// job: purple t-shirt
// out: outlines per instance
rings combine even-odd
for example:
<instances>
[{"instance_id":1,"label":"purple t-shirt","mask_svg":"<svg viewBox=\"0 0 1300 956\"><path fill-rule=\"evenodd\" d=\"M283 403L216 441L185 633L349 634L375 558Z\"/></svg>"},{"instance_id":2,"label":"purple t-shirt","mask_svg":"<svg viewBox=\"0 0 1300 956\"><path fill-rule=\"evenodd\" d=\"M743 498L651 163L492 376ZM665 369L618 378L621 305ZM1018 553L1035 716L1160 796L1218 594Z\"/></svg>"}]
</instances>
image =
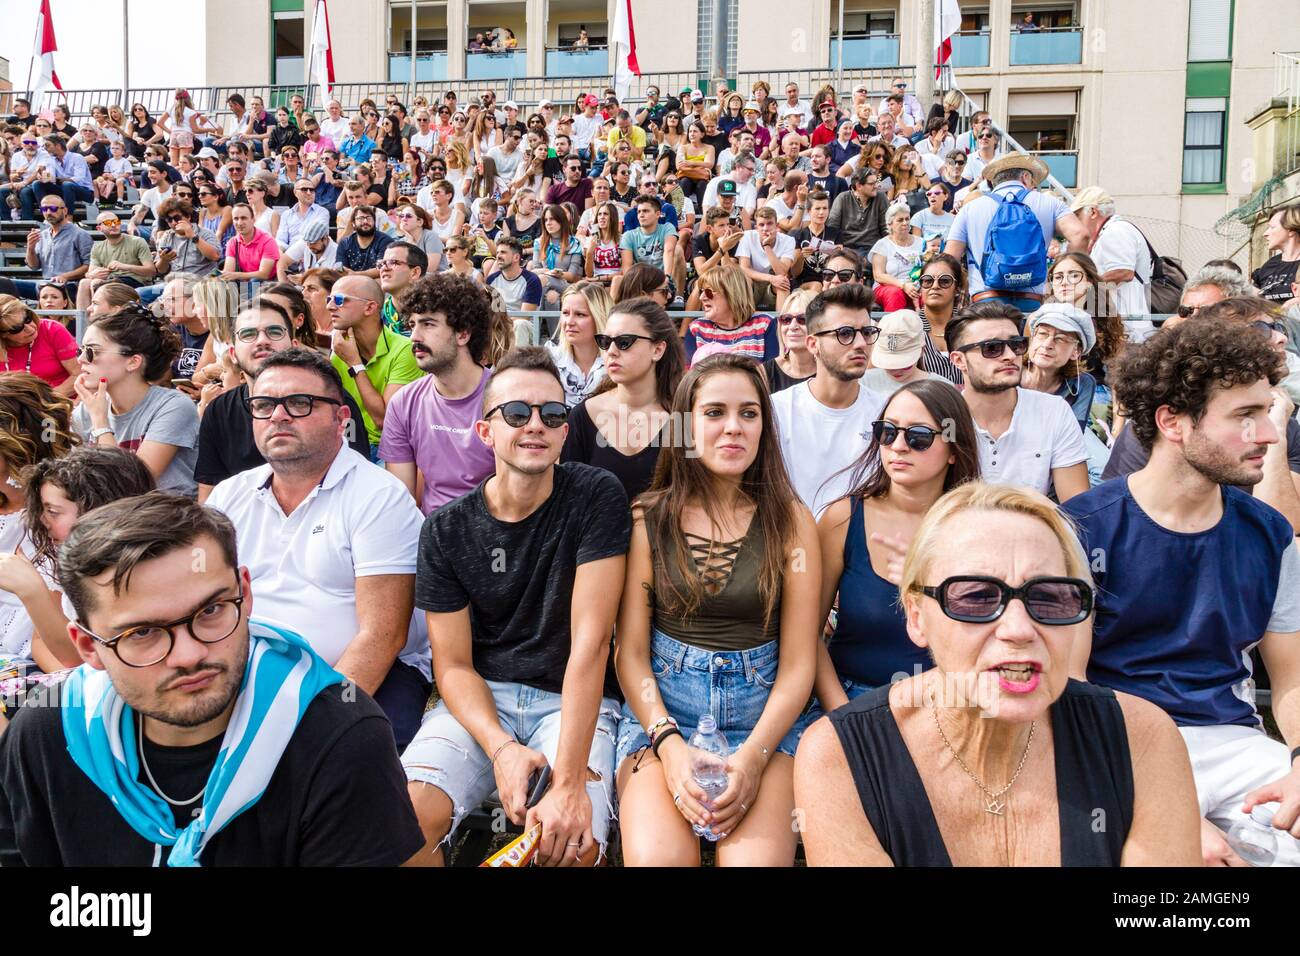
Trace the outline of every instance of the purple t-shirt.
<instances>
[{"instance_id":1,"label":"purple t-shirt","mask_svg":"<svg viewBox=\"0 0 1300 956\"><path fill-rule=\"evenodd\" d=\"M420 508L426 515L474 488L495 469L494 454L476 435L474 425L481 415L483 394L491 373L485 369L480 383L473 393L461 399L449 400L438 394L434 376L425 376L401 388L388 403L378 455L384 462L416 464L422 474L424 485Z\"/></svg>"}]
</instances>

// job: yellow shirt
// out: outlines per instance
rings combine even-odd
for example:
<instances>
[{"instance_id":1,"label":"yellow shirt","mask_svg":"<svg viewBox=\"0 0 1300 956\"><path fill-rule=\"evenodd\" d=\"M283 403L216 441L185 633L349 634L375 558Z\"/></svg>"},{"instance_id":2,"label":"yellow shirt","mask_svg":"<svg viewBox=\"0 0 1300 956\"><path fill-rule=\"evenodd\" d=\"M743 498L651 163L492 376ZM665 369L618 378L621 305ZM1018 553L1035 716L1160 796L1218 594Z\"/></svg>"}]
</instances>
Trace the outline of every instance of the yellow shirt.
<instances>
[{"instance_id":1,"label":"yellow shirt","mask_svg":"<svg viewBox=\"0 0 1300 956\"><path fill-rule=\"evenodd\" d=\"M634 124L629 127L628 134L624 135L616 125L610 133L608 139L608 150L612 154L618 142L626 138L634 150L644 150L647 140L645 129Z\"/></svg>"}]
</instances>

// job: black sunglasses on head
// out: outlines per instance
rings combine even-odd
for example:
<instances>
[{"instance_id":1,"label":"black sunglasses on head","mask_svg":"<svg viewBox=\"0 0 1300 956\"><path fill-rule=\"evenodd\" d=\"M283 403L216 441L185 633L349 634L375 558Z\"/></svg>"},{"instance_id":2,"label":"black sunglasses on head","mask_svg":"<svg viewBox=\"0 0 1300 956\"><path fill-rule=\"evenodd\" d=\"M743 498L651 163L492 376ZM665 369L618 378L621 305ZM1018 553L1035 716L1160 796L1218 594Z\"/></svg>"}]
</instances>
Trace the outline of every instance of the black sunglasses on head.
<instances>
[{"instance_id":1,"label":"black sunglasses on head","mask_svg":"<svg viewBox=\"0 0 1300 956\"><path fill-rule=\"evenodd\" d=\"M923 425L915 425L903 428L883 419L872 423L872 436L880 447L892 446L901 432L904 436L907 446L914 451L921 452L928 450L940 434L939 430Z\"/></svg>"},{"instance_id":2,"label":"black sunglasses on head","mask_svg":"<svg viewBox=\"0 0 1300 956\"><path fill-rule=\"evenodd\" d=\"M964 353L978 348L983 358L990 360L1000 358L1008 347L1015 356L1022 356L1027 352L1029 341L1026 336L1014 336L1004 339L996 339L986 340L961 346L956 350Z\"/></svg>"},{"instance_id":3,"label":"black sunglasses on head","mask_svg":"<svg viewBox=\"0 0 1300 956\"><path fill-rule=\"evenodd\" d=\"M936 600L944 614L954 620L966 623L990 623L1000 618L1013 598L1021 600L1030 618L1041 624L1052 626L1065 626L1081 623L1091 614L1094 598L1092 589L1085 581L1073 578L1048 576L1031 578L1016 588L994 577L979 575L962 575L947 578L936 587L917 586L920 592Z\"/></svg>"},{"instance_id":4,"label":"black sunglasses on head","mask_svg":"<svg viewBox=\"0 0 1300 956\"><path fill-rule=\"evenodd\" d=\"M490 419L498 410L507 425L516 428L524 427L531 421L533 409L537 409L543 425L548 428L558 428L566 423L568 410L562 402L548 402L540 404L532 404L519 400L514 400L495 406L485 414L484 419Z\"/></svg>"}]
</instances>

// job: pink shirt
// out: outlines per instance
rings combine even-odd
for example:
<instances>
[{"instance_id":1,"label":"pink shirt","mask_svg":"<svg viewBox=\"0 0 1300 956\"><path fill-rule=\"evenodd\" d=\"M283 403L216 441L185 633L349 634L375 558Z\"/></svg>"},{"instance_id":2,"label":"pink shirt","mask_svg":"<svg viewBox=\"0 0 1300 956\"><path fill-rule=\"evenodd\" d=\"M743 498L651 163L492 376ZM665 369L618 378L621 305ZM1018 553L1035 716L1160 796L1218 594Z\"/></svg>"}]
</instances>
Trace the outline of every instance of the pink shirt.
<instances>
[{"instance_id":1,"label":"pink shirt","mask_svg":"<svg viewBox=\"0 0 1300 956\"><path fill-rule=\"evenodd\" d=\"M58 387L71 376L61 363L77 355L77 345L74 338L61 323L51 319L38 319L39 326L36 339L30 348L25 346L5 346L7 357L0 365L0 372L24 372L29 371L53 387ZM30 370L28 364L30 358Z\"/></svg>"},{"instance_id":2,"label":"pink shirt","mask_svg":"<svg viewBox=\"0 0 1300 956\"><path fill-rule=\"evenodd\" d=\"M337 148L333 140L322 132L318 140L314 142L309 139L304 139L300 146L300 151L304 156L311 155L328 150L336 150Z\"/></svg>"},{"instance_id":3,"label":"pink shirt","mask_svg":"<svg viewBox=\"0 0 1300 956\"><path fill-rule=\"evenodd\" d=\"M246 245L238 234L228 240L225 250L225 258L235 258L235 272L257 272L263 259L279 260L280 252L279 247L272 236L265 232L255 229L253 239Z\"/></svg>"}]
</instances>

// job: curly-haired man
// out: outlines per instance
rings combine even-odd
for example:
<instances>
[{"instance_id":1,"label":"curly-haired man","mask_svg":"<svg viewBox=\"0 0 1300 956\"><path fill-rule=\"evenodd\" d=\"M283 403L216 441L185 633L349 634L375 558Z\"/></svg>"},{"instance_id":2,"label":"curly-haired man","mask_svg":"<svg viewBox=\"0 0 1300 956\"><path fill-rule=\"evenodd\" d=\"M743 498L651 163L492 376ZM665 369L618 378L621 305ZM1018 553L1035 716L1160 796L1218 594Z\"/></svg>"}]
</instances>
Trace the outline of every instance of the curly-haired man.
<instances>
[{"instance_id":1,"label":"curly-haired man","mask_svg":"<svg viewBox=\"0 0 1300 956\"><path fill-rule=\"evenodd\" d=\"M1300 594L1300 559L1291 525L1279 512L1234 486L1254 486L1264 477L1266 451L1279 440L1278 426L1270 414L1285 367L1266 332L1214 313L1213 307L1174 328L1164 329L1124 357L1116 393L1137 439L1151 452L1146 467L1071 499L1063 508L1078 522L1082 540L1091 557L1099 594L1093 636L1076 646L1072 669L1096 683L1142 696L1165 709L1180 727L1191 757L1203 819L1202 848L1207 864L1241 864L1223 834L1259 804L1275 810L1272 826L1300 835ZM1286 744L1267 737L1255 708L1250 653L1257 645L1272 679L1274 715ZM1279 834L1274 863L1300 865L1297 841Z\"/></svg>"},{"instance_id":2,"label":"curly-haired man","mask_svg":"<svg viewBox=\"0 0 1300 956\"><path fill-rule=\"evenodd\" d=\"M475 434L474 424L481 415L482 396L491 373L480 364L489 339L492 314L489 296L483 287L463 277L445 273L418 278L399 295L397 306L411 328L412 353L419 368L428 374L398 390L387 406L379 455L386 468L406 485L425 514L475 488L495 467L494 455Z\"/></svg>"}]
</instances>

